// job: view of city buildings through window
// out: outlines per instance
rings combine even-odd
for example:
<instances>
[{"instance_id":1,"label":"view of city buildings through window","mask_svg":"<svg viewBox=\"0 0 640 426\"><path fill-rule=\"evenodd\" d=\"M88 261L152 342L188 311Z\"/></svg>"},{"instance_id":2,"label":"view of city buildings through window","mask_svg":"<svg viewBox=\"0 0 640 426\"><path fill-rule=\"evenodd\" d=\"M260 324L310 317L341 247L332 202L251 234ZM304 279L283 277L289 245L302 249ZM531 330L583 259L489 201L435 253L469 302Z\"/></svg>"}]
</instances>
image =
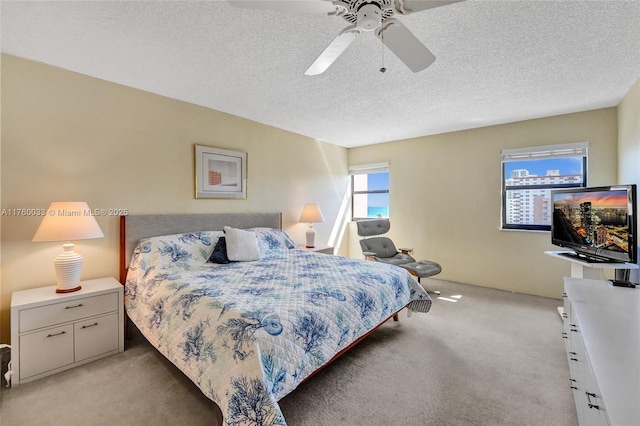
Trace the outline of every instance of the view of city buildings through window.
<instances>
[{"instance_id":1,"label":"view of city buildings through window","mask_svg":"<svg viewBox=\"0 0 640 426\"><path fill-rule=\"evenodd\" d=\"M555 188L580 187L585 185L584 166L583 156L540 160L512 161L503 163L504 181L503 204L503 227L526 228L531 225L535 226L550 227L552 218L551 190Z\"/></svg>"}]
</instances>

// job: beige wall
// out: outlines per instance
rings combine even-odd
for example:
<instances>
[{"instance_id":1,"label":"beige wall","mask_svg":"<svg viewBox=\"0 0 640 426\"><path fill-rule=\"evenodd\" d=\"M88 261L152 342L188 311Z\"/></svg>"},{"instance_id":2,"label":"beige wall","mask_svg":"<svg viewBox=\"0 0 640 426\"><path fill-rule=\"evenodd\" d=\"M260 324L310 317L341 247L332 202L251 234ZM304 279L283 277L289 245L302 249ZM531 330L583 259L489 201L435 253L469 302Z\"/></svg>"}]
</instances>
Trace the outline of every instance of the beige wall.
<instances>
[{"instance_id":1,"label":"beige wall","mask_svg":"<svg viewBox=\"0 0 640 426\"><path fill-rule=\"evenodd\" d=\"M416 258L437 260L444 268L439 278L512 291L559 298L563 286L562 277L570 273L570 264L543 254L544 250L553 250L548 232L500 231L501 181L500 149L583 141L589 141L588 185L617 183L617 116L615 108L605 109L488 127L358 148L349 150L349 165L390 161L390 201L391 237L398 246L413 246ZM350 252L356 255L360 249L352 228L350 242Z\"/></svg>"},{"instance_id":2,"label":"beige wall","mask_svg":"<svg viewBox=\"0 0 640 426\"><path fill-rule=\"evenodd\" d=\"M570 273L566 263L542 254L551 248L548 233L500 231L500 149L579 141L590 141L589 185L638 181L640 83L636 82L619 107L444 134L348 150L219 112L9 56L2 55L1 208L45 208L52 200L86 200L92 208L127 208L132 214L202 212L283 211L284 228L301 244L306 226L297 222L304 202L320 202L327 222L316 225L319 243L327 243L347 186L346 165L391 161L391 236L399 246L414 246L416 257L438 260L445 268L439 278L558 298L562 287L562 276ZM0 342L8 342L10 292L54 283L52 261L60 249L58 243L31 243L39 218L3 216L1 221ZM193 195L193 145L198 144L248 151L248 200L194 200ZM84 279L117 274L117 219L98 218L106 238L80 242L79 251L85 256ZM358 237L352 235L340 253L360 257Z\"/></svg>"},{"instance_id":3,"label":"beige wall","mask_svg":"<svg viewBox=\"0 0 640 426\"><path fill-rule=\"evenodd\" d=\"M618 174L618 183L625 184L630 183L638 185L638 189L640 189L640 79L638 79L620 103L618 107L618 161L619 165ZM632 271L631 281L636 282L640 282L640 270Z\"/></svg>"},{"instance_id":4,"label":"beige wall","mask_svg":"<svg viewBox=\"0 0 640 426\"><path fill-rule=\"evenodd\" d=\"M3 317L4 315L2 310L4 306L4 301L8 299L10 295L6 295L2 288L1 268L0 270L0 343L6 343L8 340L8 335L6 339L3 339L4 334L3 329L3 324L8 323L8 318L6 322ZM3 125L2 124L2 104L0 101L0 201L2 196L2 181L1 177L2 161L2 136L1 138ZM0 95L2 92L3 85L2 82L2 67L3 55L0 54ZM0 240L0 268L2 263L2 245ZM2 222L0 217L0 238L2 234ZM1 201L0 203L0 209L1 207ZM8 325L7 328L8 331Z\"/></svg>"},{"instance_id":5,"label":"beige wall","mask_svg":"<svg viewBox=\"0 0 640 426\"><path fill-rule=\"evenodd\" d=\"M319 243L326 243L348 184L346 149L226 114L10 56L2 56L2 142L1 149L2 209L45 208L53 201L85 201L93 208L127 208L131 214L204 212L283 211L283 226L298 243L303 243L306 225L297 222L303 206L306 202L319 202L327 222L315 225ZM31 240L40 221L38 217L14 217L4 215L2 219L1 332L0 342L9 342L10 295L12 291L54 284L53 260L61 249L59 243L35 243ZM244 200L194 200L193 149L196 144L246 151L248 155L248 198ZM97 219L105 234L105 239L81 241L77 249L85 257L82 279L118 275L118 225L116 217L102 217Z\"/></svg>"},{"instance_id":6,"label":"beige wall","mask_svg":"<svg viewBox=\"0 0 640 426\"><path fill-rule=\"evenodd\" d=\"M618 126L619 130L618 143L618 157L619 169L618 171L619 183L634 183L640 186L640 79L638 79L620 103L618 107Z\"/></svg>"}]
</instances>

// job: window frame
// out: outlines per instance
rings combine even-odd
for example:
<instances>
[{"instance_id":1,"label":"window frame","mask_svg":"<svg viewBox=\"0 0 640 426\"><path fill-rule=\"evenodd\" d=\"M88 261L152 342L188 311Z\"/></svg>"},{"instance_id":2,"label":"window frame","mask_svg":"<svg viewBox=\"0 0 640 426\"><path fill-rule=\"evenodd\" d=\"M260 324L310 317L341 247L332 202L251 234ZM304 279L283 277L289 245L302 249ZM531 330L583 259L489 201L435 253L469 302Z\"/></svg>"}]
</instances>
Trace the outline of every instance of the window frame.
<instances>
[{"instance_id":1,"label":"window frame","mask_svg":"<svg viewBox=\"0 0 640 426\"><path fill-rule=\"evenodd\" d=\"M379 163L353 166L349 166L349 171L351 187L351 221L355 221L373 219L370 217L358 217L354 216L355 206L355 195L380 194L390 194L390 179L389 162L385 163ZM389 187L385 190L377 190L355 191L355 184L354 180L356 175L365 175L374 174L377 173L387 173L389 176ZM389 201L387 208L390 209L390 203Z\"/></svg>"},{"instance_id":2,"label":"window frame","mask_svg":"<svg viewBox=\"0 0 640 426\"><path fill-rule=\"evenodd\" d=\"M551 231L551 224L546 225L534 224L507 224L507 211L508 191L552 190L557 189L586 187L588 175L588 142L575 142L577 143L559 144L511 149L502 149L501 155L501 230L536 231ZM582 156L582 179L580 183L571 183L507 186L506 163L518 161L531 161L547 159L566 158L577 158Z\"/></svg>"}]
</instances>

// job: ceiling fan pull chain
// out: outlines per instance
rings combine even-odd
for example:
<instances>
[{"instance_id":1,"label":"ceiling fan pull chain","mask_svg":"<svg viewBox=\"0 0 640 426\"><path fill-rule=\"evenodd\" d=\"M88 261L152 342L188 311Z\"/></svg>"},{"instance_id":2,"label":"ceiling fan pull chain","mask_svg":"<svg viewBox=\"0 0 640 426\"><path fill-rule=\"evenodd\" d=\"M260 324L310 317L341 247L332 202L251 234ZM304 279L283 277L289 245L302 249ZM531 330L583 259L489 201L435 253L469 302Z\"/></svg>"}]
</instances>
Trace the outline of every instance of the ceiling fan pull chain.
<instances>
[{"instance_id":1,"label":"ceiling fan pull chain","mask_svg":"<svg viewBox=\"0 0 640 426\"><path fill-rule=\"evenodd\" d=\"M385 73L386 71L386 69L384 65L384 43L383 36L384 38L383 32L380 33L381 47L381 51L382 65L380 69L379 68L380 73Z\"/></svg>"}]
</instances>

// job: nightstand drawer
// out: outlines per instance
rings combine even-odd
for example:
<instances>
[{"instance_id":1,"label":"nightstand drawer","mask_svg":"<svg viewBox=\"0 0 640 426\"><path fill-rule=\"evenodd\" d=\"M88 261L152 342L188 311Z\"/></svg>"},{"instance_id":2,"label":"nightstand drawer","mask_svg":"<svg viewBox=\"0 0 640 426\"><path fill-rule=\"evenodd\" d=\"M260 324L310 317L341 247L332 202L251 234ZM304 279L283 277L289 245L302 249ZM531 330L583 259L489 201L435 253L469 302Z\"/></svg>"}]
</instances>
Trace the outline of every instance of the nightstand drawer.
<instances>
[{"instance_id":1,"label":"nightstand drawer","mask_svg":"<svg viewBox=\"0 0 640 426\"><path fill-rule=\"evenodd\" d=\"M75 349L75 361L77 362L113 351L117 351L119 347L118 313L114 313L109 315L93 318L83 321L74 324Z\"/></svg>"},{"instance_id":2,"label":"nightstand drawer","mask_svg":"<svg viewBox=\"0 0 640 426\"><path fill-rule=\"evenodd\" d=\"M20 377L24 379L74 363L73 339L73 324L63 326L53 328L20 336Z\"/></svg>"},{"instance_id":3,"label":"nightstand drawer","mask_svg":"<svg viewBox=\"0 0 640 426\"><path fill-rule=\"evenodd\" d=\"M21 310L19 317L20 325L19 332L24 332L61 323L72 321L86 317L116 311L118 310L118 294L114 292L112 293L78 299L29 309Z\"/></svg>"}]
</instances>

